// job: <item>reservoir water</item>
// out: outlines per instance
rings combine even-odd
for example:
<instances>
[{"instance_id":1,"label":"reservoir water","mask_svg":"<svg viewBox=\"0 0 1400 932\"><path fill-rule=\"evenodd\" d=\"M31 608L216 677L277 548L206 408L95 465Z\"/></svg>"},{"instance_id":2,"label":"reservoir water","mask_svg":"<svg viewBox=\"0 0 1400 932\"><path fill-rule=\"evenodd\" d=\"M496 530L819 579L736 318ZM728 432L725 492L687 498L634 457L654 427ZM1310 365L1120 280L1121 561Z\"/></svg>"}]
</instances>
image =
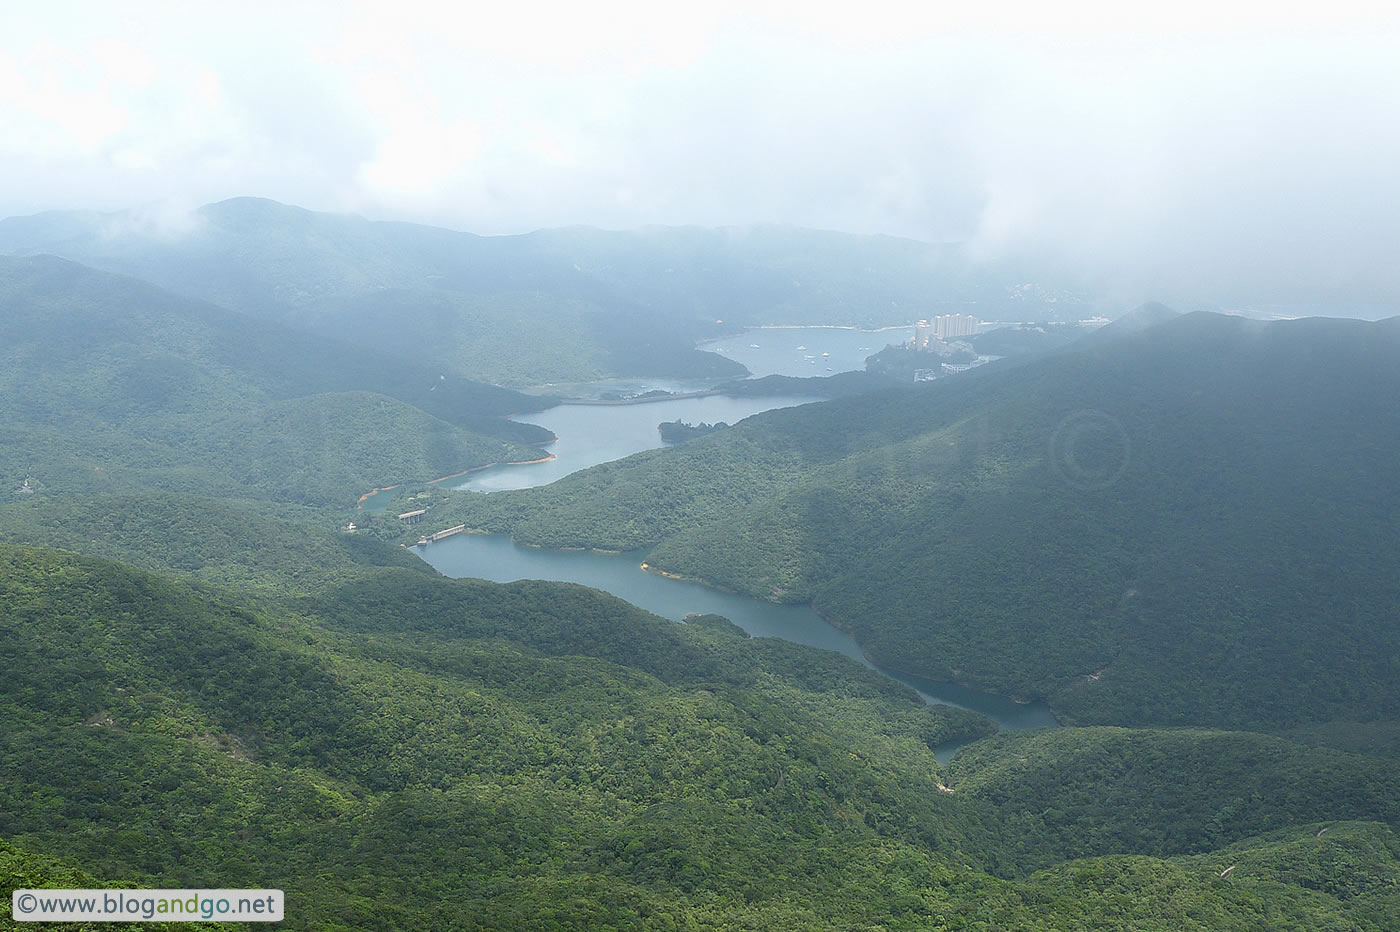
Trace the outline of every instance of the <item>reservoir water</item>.
<instances>
[{"instance_id":1,"label":"reservoir water","mask_svg":"<svg viewBox=\"0 0 1400 932\"><path fill-rule=\"evenodd\" d=\"M913 335L913 326L895 326L873 331L867 331L834 327L770 327L750 329L741 334L699 344L697 348L719 354L745 365L755 377L777 374L798 377L827 376L846 371L864 369L865 359L892 344L907 342Z\"/></svg>"},{"instance_id":2,"label":"reservoir water","mask_svg":"<svg viewBox=\"0 0 1400 932\"><path fill-rule=\"evenodd\" d=\"M681 420L693 424L723 422L731 425L752 415L775 408L803 404L820 399L813 397L764 397L742 398L713 395L696 398L683 398L633 404L601 405L565 404L517 418L545 427L556 434L557 441L540 447L542 456L553 453L554 460L523 465L493 467L471 473L453 488L482 492L526 488L547 484L576 471L664 445L656 428L660 422Z\"/></svg>"},{"instance_id":3,"label":"reservoir water","mask_svg":"<svg viewBox=\"0 0 1400 932\"><path fill-rule=\"evenodd\" d=\"M542 455L552 454L556 459L542 463L496 467L471 473L453 488L483 492L532 487L549 483L578 470L663 445L656 428L661 421L722 422L731 424L762 411L820 400L816 397L711 397L664 399L653 402L621 405L561 405L514 419L540 425L554 432L559 440L541 447ZM913 327L897 326L874 331L827 327L752 328L741 333L698 346L745 364L755 378L777 374L801 377L824 376L864 368L864 359L890 344L909 340ZM708 390L715 382L654 379L618 379L599 382L540 386L543 390L577 399L598 399L606 395L634 395L656 390L680 393Z\"/></svg>"},{"instance_id":4,"label":"reservoir water","mask_svg":"<svg viewBox=\"0 0 1400 932\"><path fill-rule=\"evenodd\" d=\"M869 331L838 327L769 327L749 328L740 333L699 343L697 349L718 354L743 364L754 379L774 374L798 377L826 376L847 371L863 369L865 359L889 345L908 342L914 334L913 324L889 326ZM655 390L683 393L713 388L717 379L674 379L651 377L634 377L575 383L543 383L527 389L532 393L569 398L599 398L606 394L635 394Z\"/></svg>"},{"instance_id":5,"label":"reservoir water","mask_svg":"<svg viewBox=\"0 0 1400 932\"><path fill-rule=\"evenodd\" d=\"M948 704L977 711L996 720L1004 731L1015 731L1059 725L1045 703L1022 703L945 682L929 681L880 668L867 661L855 641L847 634L831 626L807 606L774 604L642 571L643 551L614 555L589 552L557 551L520 547L504 536L461 534L414 550L427 562L446 576L481 578L501 582L528 578L578 583L606 591L658 615L678 621L691 612L723 614L754 637L774 637L845 654L914 688L929 702ZM935 750L941 760L946 760L962 743L951 743Z\"/></svg>"}]
</instances>

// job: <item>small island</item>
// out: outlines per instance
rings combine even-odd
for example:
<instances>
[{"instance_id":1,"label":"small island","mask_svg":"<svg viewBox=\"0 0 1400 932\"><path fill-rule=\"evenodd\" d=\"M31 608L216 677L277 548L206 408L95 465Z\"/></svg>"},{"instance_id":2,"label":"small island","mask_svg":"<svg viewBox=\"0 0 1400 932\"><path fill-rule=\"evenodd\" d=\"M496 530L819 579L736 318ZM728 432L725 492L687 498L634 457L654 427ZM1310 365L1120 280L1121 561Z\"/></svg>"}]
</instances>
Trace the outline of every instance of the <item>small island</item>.
<instances>
[{"instance_id":1,"label":"small island","mask_svg":"<svg viewBox=\"0 0 1400 932\"><path fill-rule=\"evenodd\" d=\"M679 420L659 423L658 428L662 440L667 443L679 443L729 427L725 422L690 424Z\"/></svg>"}]
</instances>

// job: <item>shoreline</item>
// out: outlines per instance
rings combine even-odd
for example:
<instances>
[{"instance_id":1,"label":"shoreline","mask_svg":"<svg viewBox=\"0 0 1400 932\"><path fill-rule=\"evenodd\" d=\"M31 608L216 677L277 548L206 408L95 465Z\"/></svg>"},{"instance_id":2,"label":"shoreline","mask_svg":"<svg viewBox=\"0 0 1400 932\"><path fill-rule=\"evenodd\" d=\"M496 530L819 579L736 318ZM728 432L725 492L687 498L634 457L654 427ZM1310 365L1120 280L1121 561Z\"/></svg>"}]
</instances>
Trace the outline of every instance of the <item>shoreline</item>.
<instances>
[{"instance_id":1,"label":"shoreline","mask_svg":"<svg viewBox=\"0 0 1400 932\"><path fill-rule=\"evenodd\" d=\"M955 677L944 680L931 679L925 675L877 661L847 628L833 621L818 609L814 599L803 602L782 602L772 599L750 596L702 578L664 570L643 559L639 564L641 571L676 581L694 584L718 592L752 599L756 602L777 606L781 605L806 606L821 622L850 638L864 660L873 670L889 677L918 692L919 689L893 675L897 674L921 680L936 688L940 683L1021 706L1039 703L1044 705L1056 727L1066 727L1045 699L1026 699L994 692L971 685ZM518 541L512 535L472 528L463 531L472 534L495 534L507 538L513 545L534 550L550 550L558 552L588 552L611 556L621 556L628 552L590 547L554 547ZM921 697L926 705L945 704L960 708L967 708L956 702L941 700L931 703ZM1002 730L1002 721L986 713L980 713L997 723L998 731Z\"/></svg>"},{"instance_id":2,"label":"shoreline","mask_svg":"<svg viewBox=\"0 0 1400 932\"><path fill-rule=\"evenodd\" d=\"M532 465L551 461L557 458L553 453L546 456L532 460L491 463L469 468L465 470L434 479L424 481L423 485L434 485L478 471L503 466ZM357 508L362 507L365 502L376 495L407 485L416 484L412 482L402 482L383 487L377 487L357 498Z\"/></svg>"},{"instance_id":3,"label":"shoreline","mask_svg":"<svg viewBox=\"0 0 1400 932\"><path fill-rule=\"evenodd\" d=\"M933 684L946 684L994 698L1003 699L1023 707L1039 703L1044 705L1057 727L1066 727L1045 698L1029 699L995 692L973 685L954 676L943 680L933 679L922 673L905 669L876 660L848 628L834 621L819 609L815 599L804 602L785 602L757 596L751 596L722 586L705 579L662 570L644 561L639 565L642 570L668 579L700 585L718 592L752 598L756 601L774 605L805 605L824 623L850 638L860 652L863 659L874 669L911 677Z\"/></svg>"},{"instance_id":4,"label":"shoreline","mask_svg":"<svg viewBox=\"0 0 1400 932\"><path fill-rule=\"evenodd\" d=\"M914 327L914 323L893 325L869 329L853 325L761 325L747 329L770 330L817 329L829 329L853 331L868 333L879 333L894 330L910 329Z\"/></svg>"},{"instance_id":5,"label":"shoreline","mask_svg":"<svg viewBox=\"0 0 1400 932\"><path fill-rule=\"evenodd\" d=\"M525 461L514 461L493 463L469 468L465 470L432 480L428 480L425 484L433 485L478 471L505 466L530 465L547 462L557 459L556 455L551 453L543 457ZM549 442L556 442L557 438Z\"/></svg>"},{"instance_id":6,"label":"shoreline","mask_svg":"<svg viewBox=\"0 0 1400 932\"><path fill-rule=\"evenodd\" d=\"M712 388L690 392L674 393L668 393L663 396L639 397L620 399L565 399L560 402L560 406L616 406L655 403L691 398L705 397L724 394L719 388Z\"/></svg>"},{"instance_id":7,"label":"shoreline","mask_svg":"<svg viewBox=\"0 0 1400 932\"><path fill-rule=\"evenodd\" d=\"M957 677L941 680L932 679L924 674L898 667L875 659L869 652L864 645L859 642L851 631L831 619L818 608L814 600L807 605L816 615L833 628L849 636L860 650L863 658L874 667L932 683L944 683L985 695L1005 699L1019 705L1029 705L1039 702L1044 704L1059 727L1064 727L1059 718L1050 707L1047 699L1026 699L989 691L959 680Z\"/></svg>"},{"instance_id":8,"label":"shoreline","mask_svg":"<svg viewBox=\"0 0 1400 932\"><path fill-rule=\"evenodd\" d=\"M399 487L399 484L389 486L380 488L376 488L360 496L357 502L357 508L366 501L376 495L384 491L389 491Z\"/></svg>"},{"instance_id":9,"label":"shoreline","mask_svg":"<svg viewBox=\"0 0 1400 932\"><path fill-rule=\"evenodd\" d=\"M879 662L873 659L862 646L862 655L878 668L929 682L935 684L944 683L984 695L1006 700L1020 706L1028 706L1038 703L1043 704L1058 727L1066 727L1048 703L1048 699L1028 699L1007 695L986 690L957 679L933 680L922 674Z\"/></svg>"},{"instance_id":10,"label":"shoreline","mask_svg":"<svg viewBox=\"0 0 1400 932\"><path fill-rule=\"evenodd\" d=\"M669 579L699 585L717 592L733 595L741 595L743 594L698 577L693 577L662 570L644 561L639 564L642 571Z\"/></svg>"}]
</instances>

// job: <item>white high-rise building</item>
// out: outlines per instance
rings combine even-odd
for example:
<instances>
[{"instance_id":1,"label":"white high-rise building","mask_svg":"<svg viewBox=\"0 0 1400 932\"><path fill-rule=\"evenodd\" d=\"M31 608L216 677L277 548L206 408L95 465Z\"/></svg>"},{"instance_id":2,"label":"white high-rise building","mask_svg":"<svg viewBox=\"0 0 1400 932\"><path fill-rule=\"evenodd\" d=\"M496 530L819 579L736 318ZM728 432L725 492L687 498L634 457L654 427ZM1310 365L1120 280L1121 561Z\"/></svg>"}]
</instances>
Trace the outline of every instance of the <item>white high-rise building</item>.
<instances>
[{"instance_id":1,"label":"white high-rise building","mask_svg":"<svg viewBox=\"0 0 1400 932\"><path fill-rule=\"evenodd\" d=\"M930 324L933 337L942 340L949 340L976 334L980 323L977 318L959 313L937 316L931 319Z\"/></svg>"},{"instance_id":2,"label":"white high-rise building","mask_svg":"<svg viewBox=\"0 0 1400 932\"><path fill-rule=\"evenodd\" d=\"M931 328L928 320L920 320L915 324L914 349L927 349L929 343L931 332Z\"/></svg>"},{"instance_id":3,"label":"white high-rise building","mask_svg":"<svg viewBox=\"0 0 1400 932\"><path fill-rule=\"evenodd\" d=\"M959 313L946 315L939 315L926 320L920 320L916 323L913 344L914 348L924 350L929 349L932 340L950 341L963 337L975 335L981 323L977 318Z\"/></svg>"}]
</instances>

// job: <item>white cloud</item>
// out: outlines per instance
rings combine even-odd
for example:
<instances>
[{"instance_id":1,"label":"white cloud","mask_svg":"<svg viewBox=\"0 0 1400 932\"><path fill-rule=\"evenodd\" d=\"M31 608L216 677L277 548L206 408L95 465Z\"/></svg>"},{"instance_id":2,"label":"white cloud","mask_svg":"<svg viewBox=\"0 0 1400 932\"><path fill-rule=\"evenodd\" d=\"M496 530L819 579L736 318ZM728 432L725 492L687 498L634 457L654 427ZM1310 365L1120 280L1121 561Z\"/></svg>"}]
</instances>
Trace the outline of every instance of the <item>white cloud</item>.
<instances>
[{"instance_id":1,"label":"white cloud","mask_svg":"<svg viewBox=\"0 0 1400 932\"><path fill-rule=\"evenodd\" d=\"M163 202L196 203L242 194L494 233L561 224L734 223L773 221L973 242L987 256L1017 252L1051 258L1086 272L1157 284L1188 272L1203 281L1367 282L1400 293L1378 268L1381 244L1396 241L1394 165L1400 158L1393 102L1400 97L1396 13L1355 3L1269 8L1199 0L1153 7L1087 0L1056 4L1018 0L992 6L874 2L853 6L779 0L670 5L632 0L591 4L527 3L251 3L232 8L152 3L39 5L7 17L0 50L0 215L58 207L108 208Z\"/></svg>"}]
</instances>

